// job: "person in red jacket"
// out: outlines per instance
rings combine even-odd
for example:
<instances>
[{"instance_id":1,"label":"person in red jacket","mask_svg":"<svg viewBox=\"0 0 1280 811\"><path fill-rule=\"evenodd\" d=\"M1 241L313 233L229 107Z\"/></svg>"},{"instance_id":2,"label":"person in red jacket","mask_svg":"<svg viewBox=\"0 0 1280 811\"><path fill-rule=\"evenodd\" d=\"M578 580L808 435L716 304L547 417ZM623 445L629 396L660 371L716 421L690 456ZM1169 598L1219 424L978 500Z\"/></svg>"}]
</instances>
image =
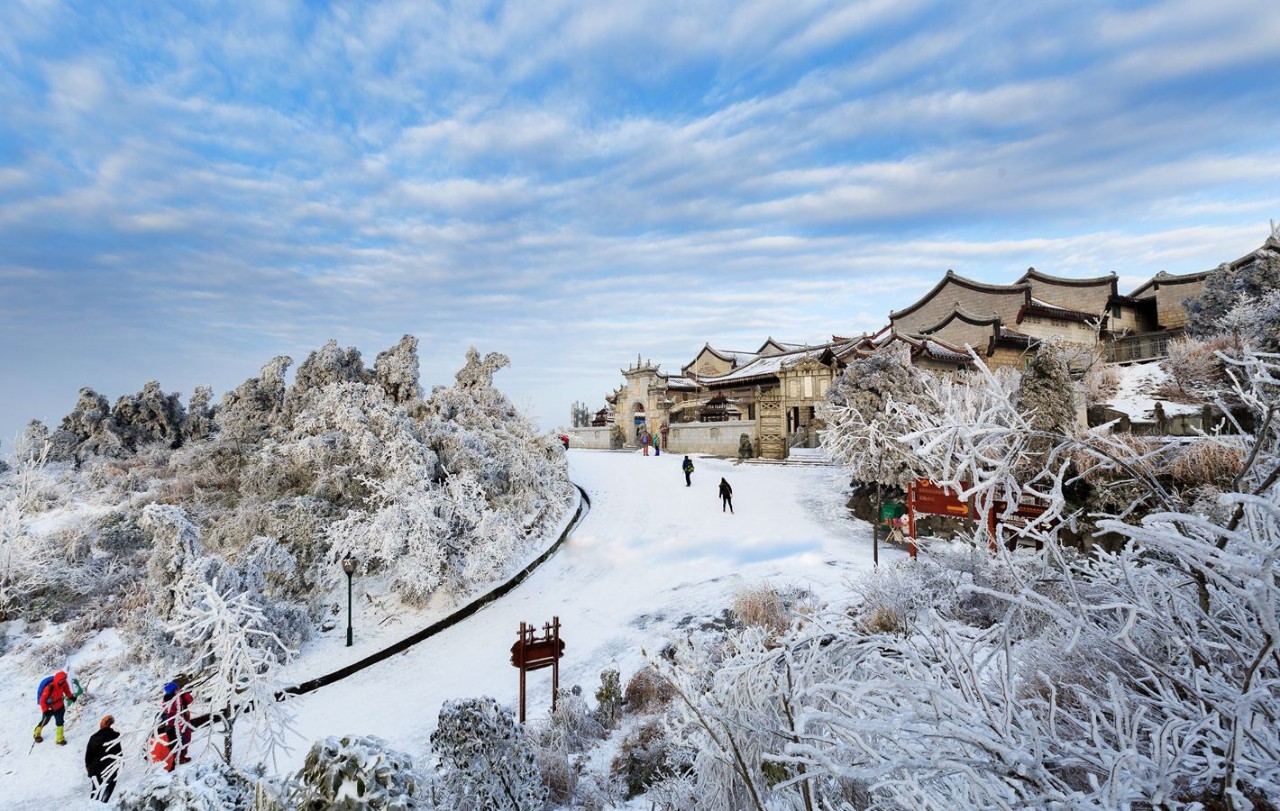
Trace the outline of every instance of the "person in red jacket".
<instances>
[{"instance_id":1,"label":"person in red jacket","mask_svg":"<svg viewBox=\"0 0 1280 811\"><path fill-rule=\"evenodd\" d=\"M170 754L166 760L166 771L172 771L176 765L190 762L189 750L193 727L190 707L193 702L193 697L190 692L183 690L179 679L165 684L160 726L160 730L169 742Z\"/></svg>"},{"instance_id":2,"label":"person in red jacket","mask_svg":"<svg viewBox=\"0 0 1280 811\"><path fill-rule=\"evenodd\" d=\"M38 692L38 703L42 713L41 719L34 731L34 739L36 743L42 742L42 730L50 719L54 720L56 731L55 741L59 745L65 745L64 726L65 702L74 703L77 697L70 687L66 672L60 671L42 684Z\"/></svg>"}]
</instances>

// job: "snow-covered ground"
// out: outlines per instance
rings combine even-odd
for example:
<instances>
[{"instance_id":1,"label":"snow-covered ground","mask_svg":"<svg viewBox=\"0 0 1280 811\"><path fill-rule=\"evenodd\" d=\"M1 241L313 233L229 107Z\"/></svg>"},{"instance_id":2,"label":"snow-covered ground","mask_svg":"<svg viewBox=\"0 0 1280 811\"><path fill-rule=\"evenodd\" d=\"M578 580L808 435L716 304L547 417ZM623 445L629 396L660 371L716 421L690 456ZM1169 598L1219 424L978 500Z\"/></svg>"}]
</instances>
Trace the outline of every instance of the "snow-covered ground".
<instances>
[{"instance_id":1,"label":"snow-covered ground","mask_svg":"<svg viewBox=\"0 0 1280 811\"><path fill-rule=\"evenodd\" d=\"M642 665L642 648L655 652L665 639L722 612L741 585L762 582L805 587L820 597L843 593L848 576L871 566L870 525L850 519L843 506L846 476L833 467L736 464L731 461L697 457L692 487L685 487L679 454L646 457L638 453L576 450L569 452L572 478L591 495L592 510L561 550L512 593L458 625L400 655L293 702L298 735L293 750L278 761L278 772L297 769L312 741L324 735L371 734L386 738L393 747L421 758L427 753L440 706L446 699L490 695L513 706L517 698L517 672L509 663L509 651L521 620L541 624L559 615L567 648L561 670L561 686L580 684L592 695L603 669L617 667L625 680ZM6 658L0 665L0 807L17 809L101 807L85 799L89 787L83 769L83 746L102 714L113 712L138 753L156 707L135 697L143 691L135 685L94 684L92 700L68 713L68 747L55 747L51 734L29 754L31 730L38 717L33 695L37 678ZM350 660L339 639L342 626L311 643L293 672L301 678L330 670ZM550 671L529 674L530 718L546 715L550 704ZM722 475L733 485L736 514L722 513L716 488ZM144 766L139 757L128 762L121 786L137 781ZM414 626L377 634L386 640L412 632L422 617L413 618ZM89 671L94 653L87 651L72 663ZM904 549L882 549L885 562L904 556ZM118 643L109 632L99 641L106 652Z\"/></svg>"},{"instance_id":2,"label":"snow-covered ground","mask_svg":"<svg viewBox=\"0 0 1280 811\"><path fill-rule=\"evenodd\" d=\"M1200 412L1200 406L1174 402L1156 395L1156 390L1169 381L1170 376L1160 363L1145 363L1119 367L1120 382L1117 392L1106 405L1126 414L1135 422L1154 422L1155 403L1160 402L1167 416Z\"/></svg>"}]
</instances>

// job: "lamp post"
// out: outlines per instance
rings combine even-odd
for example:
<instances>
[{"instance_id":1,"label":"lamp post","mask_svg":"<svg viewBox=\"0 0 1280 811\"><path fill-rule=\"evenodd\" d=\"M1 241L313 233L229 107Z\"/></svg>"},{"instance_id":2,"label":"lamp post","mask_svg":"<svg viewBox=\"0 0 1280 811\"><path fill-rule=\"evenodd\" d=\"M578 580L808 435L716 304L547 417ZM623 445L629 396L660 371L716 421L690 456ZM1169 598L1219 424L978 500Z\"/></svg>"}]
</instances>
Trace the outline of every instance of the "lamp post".
<instances>
[{"instance_id":1,"label":"lamp post","mask_svg":"<svg viewBox=\"0 0 1280 811\"><path fill-rule=\"evenodd\" d=\"M357 561L352 555L348 555L341 560L342 568L347 577L348 583L348 621L346 641L346 646L351 647L353 643L352 606L352 578L357 566Z\"/></svg>"}]
</instances>

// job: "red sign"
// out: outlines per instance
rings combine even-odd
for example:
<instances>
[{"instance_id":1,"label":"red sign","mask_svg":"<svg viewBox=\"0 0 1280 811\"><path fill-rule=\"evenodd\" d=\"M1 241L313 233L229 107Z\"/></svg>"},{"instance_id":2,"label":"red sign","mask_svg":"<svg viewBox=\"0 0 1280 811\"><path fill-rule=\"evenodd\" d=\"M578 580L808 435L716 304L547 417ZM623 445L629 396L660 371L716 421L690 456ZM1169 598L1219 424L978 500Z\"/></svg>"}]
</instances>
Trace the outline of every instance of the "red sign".
<instances>
[{"instance_id":1,"label":"red sign","mask_svg":"<svg viewBox=\"0 0 1280 811\"><path fill-rule=\"evenodd\" d=\"M908 544L909 555L914 560L917 556L917 549L914 541L917 537L916 524L916 513L940 515L959 518L968 518L971 512L970 505L951 492L935 482L925 479L919 479L908 485L907 502L907 512L909 531L911 540ZM960 482L961 488L968 488L968 483Z\"/></svg>"},{"instance_id":2,"label":"red sign","mask_svg":"<svg viewBox=\"0 0 1280 811\"><path fill-rule=\"evenodd\" d=\"M1035 525L1037 521L1047 510L1047 506L1029 501L1020 501L1010 516L1005 516L1005 512L1008 507L1007 502L995 501L988 515L988 528L991 539L991 549L995 552L997 535L997 523L1003 526L1019 529ZM1012 538L1005 543L1012 552L1016 544L1016 538ZM1035 544L1038 550L1041 546L1041 540L1037 538ZM1051 528L1047 523L1044 528Z\"/></svg>"},{"instance_id":3,"label":"red sign","mask_svg":"<svg viewBox=\"0 0 1280 811\"><path fill-rule=\"evenodd\" d=\"M552 711L555 712L558 689L558 664L566 645L559 637L560 623L557 615L550 623L544 623L542 635L537 634L536 625L520 622L518 641L511 646L511 664L520 670L519 696L519 721L522 725L525 721L526 699L526 675L528 671L551 667L552 671Z\"/></svg>"},{"instance_id":4,"label":"red sign","mask_svg":"<svg viewBox=\"0 0 1280 811\"><path fill-rule=\"evenodd\" d=\"M564 641L559 639L541 639L523 645L518 640L511 648L511 664L516 667L522 667L526 670L534 670L552 666L556 660L562 658L565 647Z\"/></svg>"},{"instance_id":5,"label":"red sign","mask_svg":"<svg viewBox=\"0 0 1280 811\"><path fill-rule=\"evenodd\" d=\"M930 480L920 479L909 486L909 499L914 512L965 518L970 515L970 506L948 490ZM967 483L961 483L961 487L968 487Z\"/></svg>"}]
</instances>

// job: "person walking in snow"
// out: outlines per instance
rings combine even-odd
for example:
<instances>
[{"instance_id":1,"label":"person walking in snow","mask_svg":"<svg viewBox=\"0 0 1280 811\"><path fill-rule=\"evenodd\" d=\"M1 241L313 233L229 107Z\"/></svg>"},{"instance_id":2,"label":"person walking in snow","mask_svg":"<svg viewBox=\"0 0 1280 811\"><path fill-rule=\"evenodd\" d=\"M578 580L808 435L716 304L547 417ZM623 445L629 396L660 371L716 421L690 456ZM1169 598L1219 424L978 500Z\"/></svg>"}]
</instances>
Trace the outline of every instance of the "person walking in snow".
<instances>
[{"instance_id":1,"label":"person walking in snow","mask_svg":"<svg viewBox=\"0 0 1280 811\"><path fill-rule=\"evenodd\" d=\"M691 475L694 470L694 465L690 458L686 455L683 460L682 465L682 469L684 473L687 487L691 486Z\"/></svg>"},{"instance_id":2,"label":"person walking in snow","mask_svg":"<svg viewBox=\"0 0 1280 811\"><path fill-rule=\"evenodd\" d=\"M68 682L67 674L63 671L58 671L55 675L42 681L37 692L38 703L42 713L42 718L34 730L34 743L42 742L42 730L51 718L55 723L56 734L55 740L58 745L65 745L64 724L65 706L66 702L74 703L81 693L73 692Z\"/></svg>"},{"instance_id":3,"label":"person walking in snow","mask_svg":"<svg viewBox=\"0 0 1280 811\"><path fill-rule=\"evenodd\" d=\"M655 457L660 456L661 451L660 448L659 434L654 433L651 438L652 443Z\"/></svg>"},{"instance_id":4,"label":"person walking in snow","mask_svg":"<svg viewBox=\"0 0 1280 811\"><path fill-rule=\"evenodd\" d=\"M641 435L641 442L643 450L643 456L649 456L650 435L646 432Z\"/></svg>"},{"instance_id":5,"label":"person walking in snow","mask_svg":"<svg viewBox=\"0 0 1280 811\"><path fill-rule=\"evenodd\" d=\"M114 719L113 715L107 715L100 721L100 729L89 738L85 753L85 767L91 783L91 799L105 803L109 802L116 786L122 755L119 733L113 729Z\"/></svg>"},{"instance_id":6,"label":"person walking in snow","mask_svg":"<svg viewBox=\"0 0 1280 811\"><path fill-rule=\"evenodd\" d=\"M732 487L723 476L718 487L719 495L722 501L722 513L727 509L731 514L733 513L732 494Z\"/></svg>"},{"instance_id":7,"label":"person walking in snow","mask_svg":"<svg viewBox=\"0 0 1280 811\"><path fill-rule=\"evenodd\" d=\"M190 762L188 749L191 741L193 727L190 709L193 699L191 694L181 689L182 685L178 679L165 684L163 704L160 720L160 732L167 738L170 753L166 760L166 771L172 771L177 765Z\"/></svg>"}]
</instances>

